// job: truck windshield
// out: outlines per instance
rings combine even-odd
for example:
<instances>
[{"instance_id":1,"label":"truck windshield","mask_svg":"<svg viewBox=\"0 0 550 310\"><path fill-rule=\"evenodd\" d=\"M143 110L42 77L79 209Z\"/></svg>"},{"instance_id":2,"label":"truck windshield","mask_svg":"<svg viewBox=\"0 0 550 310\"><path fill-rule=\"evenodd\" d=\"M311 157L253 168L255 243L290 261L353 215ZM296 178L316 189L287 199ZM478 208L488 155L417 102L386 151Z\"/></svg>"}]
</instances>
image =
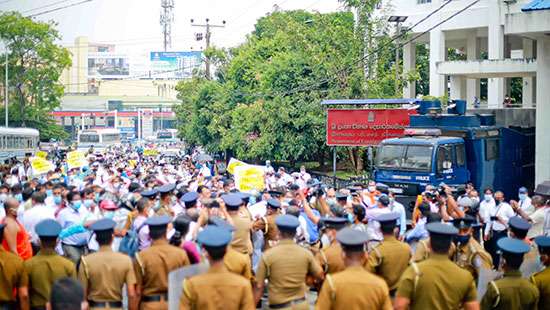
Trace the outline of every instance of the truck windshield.
<instances>
[{"instance_id":1,"label":"truck windshield","mask_svg":"<svg viewBox=\"0 0 550 310\"><path fill-rule=\"evenodd\" d=\"M422 171L430 171L433 147L432 146L416 145L391 145L383 145L378 148L376 164L378 168L382 168L399 170Z\"/></svg>"},{"instance_id":2,"label":"truck windshield","mask_svg":"<svg viewBox=\"0 0 550 310\"><path fill-rule=\"evenodd\" d=\"M78 142L85 143L98 143L99 141L99 135L95 134L81 134L79 138L80 141Z\"/></svg>"}]
</instances>

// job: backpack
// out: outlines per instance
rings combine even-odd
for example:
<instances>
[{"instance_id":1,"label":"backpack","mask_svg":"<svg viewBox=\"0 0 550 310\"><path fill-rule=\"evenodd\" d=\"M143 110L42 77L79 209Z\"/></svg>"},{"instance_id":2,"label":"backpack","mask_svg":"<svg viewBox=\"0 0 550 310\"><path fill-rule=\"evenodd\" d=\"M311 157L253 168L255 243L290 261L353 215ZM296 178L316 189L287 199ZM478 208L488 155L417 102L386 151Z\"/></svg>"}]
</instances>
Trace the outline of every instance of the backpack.
<instances>
[{"instance_id":1,"label":"backpack","mask_svg":"<svg viewBox=\"0 0 550 310\"><path fill-rule=\"evenodd\" d=\"M119 252L123 253L128 255L129 257L134 258L139 249L139 232L144 225L145 227L145 223L144 223L137 228L133 228L126 233L126 234L121 241L120 245L119 246Z\"/></svg>"}]
</instances>

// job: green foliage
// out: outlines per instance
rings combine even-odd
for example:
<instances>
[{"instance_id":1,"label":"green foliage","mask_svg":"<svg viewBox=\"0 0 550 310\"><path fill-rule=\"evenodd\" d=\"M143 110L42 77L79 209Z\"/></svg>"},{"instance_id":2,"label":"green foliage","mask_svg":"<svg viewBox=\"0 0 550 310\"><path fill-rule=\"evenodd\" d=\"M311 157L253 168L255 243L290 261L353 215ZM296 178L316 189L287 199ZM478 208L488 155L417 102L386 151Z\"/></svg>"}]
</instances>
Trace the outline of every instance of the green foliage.
<instances>
[{"instance_id":1,"label":"green foliage","mask_svg":"<svg viewBox=\"0 0 550 310\"><path fill-rule=\"evenodd\" d=\"M61 97L64 91L59 79L64 69L68 67L71 63L68 50L54 43L61 38L53 23L39 22L15 12L6 12L0 15L0 39L7 45L9 61L9 83L10 89L9 98L10 106L9 110L10 123L25 126L33 125L41 129L41 137L63 138L65 134L60 127L54 124L48 113L59 106ZM2 81L4 81L4 69L0 74Z\"/></svg>"}]
</instances>

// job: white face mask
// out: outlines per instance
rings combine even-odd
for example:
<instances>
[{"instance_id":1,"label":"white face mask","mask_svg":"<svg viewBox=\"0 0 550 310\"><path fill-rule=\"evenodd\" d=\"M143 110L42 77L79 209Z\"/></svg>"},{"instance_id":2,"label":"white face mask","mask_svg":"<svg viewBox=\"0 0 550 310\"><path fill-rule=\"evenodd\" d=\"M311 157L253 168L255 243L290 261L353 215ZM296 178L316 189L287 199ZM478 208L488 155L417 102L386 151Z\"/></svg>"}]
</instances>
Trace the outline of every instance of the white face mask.
<instances>
[{"instance_id":1,"label":"white face mask","mask_svg":"<svg viewBox=\"0 0 550 310\"><path fill-rule=\"evenodd\" d=\"M492 197L493 196L489 194L485 194L484 197L485 201L487 202L491 201Z\"/></svg>"},{"instance_id":2,"label":"white face mask","mask_svg":"<svg viewBox=\"0 0 550 310\"><path fill-rule=\"evenodd\" d=\"M377 189L376 188L375 186L368 186L368 191L372 193L373 192Z\"/></svg>"}]
</instances>

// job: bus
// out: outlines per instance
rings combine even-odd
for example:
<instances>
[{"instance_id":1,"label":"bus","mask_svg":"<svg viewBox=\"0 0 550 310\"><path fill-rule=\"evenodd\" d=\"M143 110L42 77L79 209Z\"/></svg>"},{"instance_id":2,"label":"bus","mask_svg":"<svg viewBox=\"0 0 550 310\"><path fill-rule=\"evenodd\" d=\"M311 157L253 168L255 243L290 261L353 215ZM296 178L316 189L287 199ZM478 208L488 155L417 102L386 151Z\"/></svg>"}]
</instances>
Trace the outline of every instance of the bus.
<instances>
[{"instance_id":1,"label":"bus","mask_svg":"<svg viewBox=\"0 0 550 310\"><path fill-rule=\"evenodd\" d=\"M15 157L21 161L26 156L32 156L38 148L39 140L39 131L31 128L12 128L0 127L0 161L4 162L6 160Z\"/></svg>"},{"instance_id":2,"label":"bus","mask_svg":"<svg viewBox=\"0 0 550 310\"><path fill-rule=\"evenodd\" d=\"M108 147L112 145L117 145L121 143L121 134L119 129L111 128L99 128L95 129L89 129L80 131L78 135L77 145L77 149L85 151L93 147L94 150L99 151L103 151Z\"/></svg>"},{"instance_id":3,"label":"bus","mask_svg":"<svg viewBox=\"0 0 550 310\"><path fill-rule=\"evenodd\" d=\"M162 129L164 130L159 130L156 135L156 137L157 141L162 142L179 142L179 140L177 134L177 129Z\"/></svg>"}]
</instances>

